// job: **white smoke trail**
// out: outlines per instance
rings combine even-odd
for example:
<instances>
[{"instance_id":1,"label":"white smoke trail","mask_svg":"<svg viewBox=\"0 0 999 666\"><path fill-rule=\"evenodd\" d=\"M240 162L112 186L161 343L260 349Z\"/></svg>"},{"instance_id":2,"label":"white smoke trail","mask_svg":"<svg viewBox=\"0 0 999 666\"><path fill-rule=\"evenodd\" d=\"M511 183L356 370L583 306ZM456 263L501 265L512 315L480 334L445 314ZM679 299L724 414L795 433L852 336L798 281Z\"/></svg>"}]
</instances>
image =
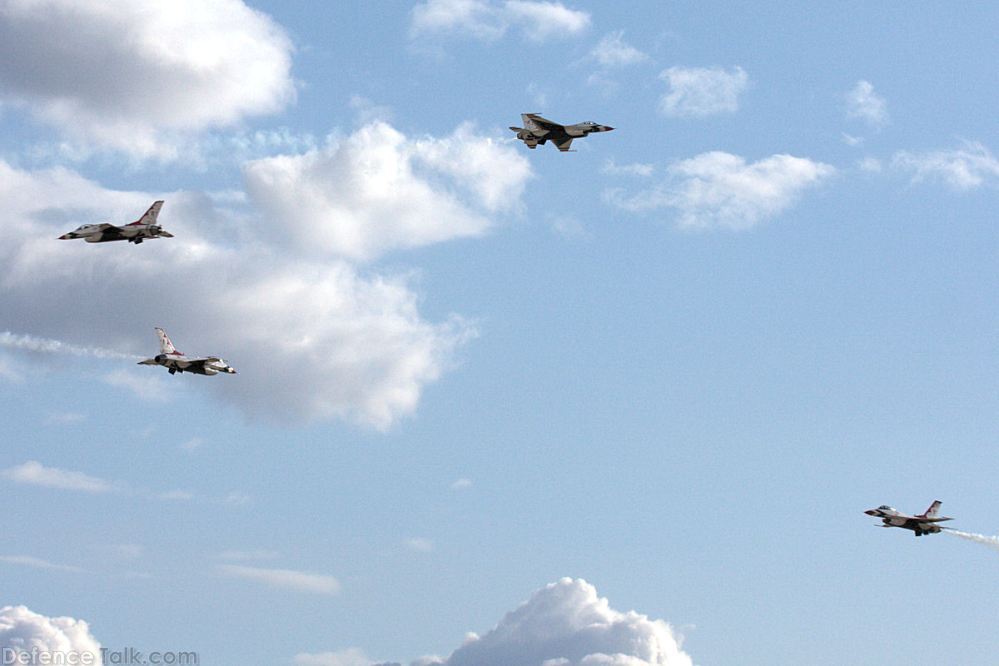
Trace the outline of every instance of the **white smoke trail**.
<instances>
[{"instance_id":1,"label":"white smoke trail","mask_svg":"<svg viewBox=\"0 0 999 666\"><path fill-rule=\"evenodd\" d=\"M2 331L0 335L0 347L11 349L16 349L43 353L66 354L75 356L105 359L124 359L133 360L142 357L110 350L94 347L85 347L56 340L21 334L16 334L9 331Z\"/></svg>"},{"instance_id":2,"label":"white smoke trail","mask_svg":"<svg viewBox=\"0 0 999 666\"><path fill-rule=\"evenodd\" d=\"M951 534L958 537L971 541L983 544L999 551L999 536L990 536L974 533L965 532L951 528L944 528L945 533Z\"/></svg>"}]
</instances>

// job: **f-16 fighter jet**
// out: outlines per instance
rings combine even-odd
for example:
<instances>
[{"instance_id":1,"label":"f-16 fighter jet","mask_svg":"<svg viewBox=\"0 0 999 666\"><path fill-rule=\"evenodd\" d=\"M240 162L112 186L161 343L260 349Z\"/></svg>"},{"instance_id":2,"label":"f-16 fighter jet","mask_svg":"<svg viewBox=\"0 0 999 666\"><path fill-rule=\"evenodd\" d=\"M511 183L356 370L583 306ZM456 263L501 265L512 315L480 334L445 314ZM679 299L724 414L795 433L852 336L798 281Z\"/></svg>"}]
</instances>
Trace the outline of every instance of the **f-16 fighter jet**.
<instances>
[{"instance_id":1,"label":"f-16 fighter jet","mask_svg":"<svg viewBox=\"0 0 999 666\"><path fill-rule=\"evenodd\" d=\"M938 513L941 503L938 499L932 503L925 513L913 516L902 513L887 505L865 511L867 515L878 517L882 519L882 527L897 527L914 531L916 537L926 534L939 533L942 528L935 523L952 520L948 517L939 517Z\"/></svg>"},{"instance_id":2,"label":"f-16 fighter jet","mask_svg":"<svg viewBox=\"0 0 999 666\"><path fill-rule=\"evenodd\" d=\"M82 225L75 230L59 237L60 240L83 238L87 242L94 243L126 240L131 243L140 244L145 239L164 237L170 238L174 236L161 228L157 223L157 218L164 201L160 200L153 203L143 216L136 221L123 226L118 226L107 223Z\"/></svg>"},{"instance_id":3,"label":"f-16 fighter jet","mask_svg":"<svg viewBox=\"0 0 999 666\"><path fill-rule=\"evenodd\" d=\"M235 374L236 370L220 357L188 357L175 348L165 331L161 328L154 328L160 340L161 353L152 358L139 362L144 365L160 365L168 368L170 374L188 372L206 375L215 375L221 373Z\"/></svg>"},{"instance_id":4,"label":"f-16 fighter jet","mask_svg":"<svg viewBox=\"0 0 999 666\"><path fill-rule=\"evenodd\" d=\"M550 140L561 152L569 152L573 139L587 136L592 133L611 131L613 127L598 124L588 121L572 125L565 126L546 119L537 114L521 114L524 128L512 126L509 128L517 133L517 138L522 141L531 149L535 149L539 144L543 145Z\"/></svg>"}]
</instances>

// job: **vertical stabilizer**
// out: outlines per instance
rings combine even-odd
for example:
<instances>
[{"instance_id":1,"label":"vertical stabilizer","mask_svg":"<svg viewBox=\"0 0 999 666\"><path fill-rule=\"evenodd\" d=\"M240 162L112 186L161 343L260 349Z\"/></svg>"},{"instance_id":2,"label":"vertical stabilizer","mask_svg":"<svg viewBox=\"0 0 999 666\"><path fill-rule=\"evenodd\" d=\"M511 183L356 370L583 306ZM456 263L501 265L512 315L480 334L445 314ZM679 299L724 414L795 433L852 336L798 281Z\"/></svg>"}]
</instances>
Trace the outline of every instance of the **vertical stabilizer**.
<instances>
[{"instance_id":1,"label":"vertical stabilizer","mask_svg":"<svg viewBox=\"0 0 999 666\"><path fill-rule=\"evenodd\" d=\"M154 202L146 212L139 218L140 219L130 224L135 225L151 225L156 224L157 218L164 201L162 199Z\"/></svg>"},{"instance_id":2,"label":"vertical stabilizer","mask_svg":"<svg viewBox=\"0 0 999 666\"><path fill-rule=\"evenodd\" d=\"M941 505L941 501L937 500L934 501L923 515L923 517L930 518L936 518L939 513L939 509Z\"/></svg>"},{"instance_id":3,"label":"vertical stabilizer","mask_svg":"<svg viewBox=\"0 0 999 666\"><path fill-rule=\"evenodd\" d=\"M157 327L155 329L160 341L160 348L162 354L180 355L180 352L177 351L164 329Z\"/></svg>"}]
</instances>

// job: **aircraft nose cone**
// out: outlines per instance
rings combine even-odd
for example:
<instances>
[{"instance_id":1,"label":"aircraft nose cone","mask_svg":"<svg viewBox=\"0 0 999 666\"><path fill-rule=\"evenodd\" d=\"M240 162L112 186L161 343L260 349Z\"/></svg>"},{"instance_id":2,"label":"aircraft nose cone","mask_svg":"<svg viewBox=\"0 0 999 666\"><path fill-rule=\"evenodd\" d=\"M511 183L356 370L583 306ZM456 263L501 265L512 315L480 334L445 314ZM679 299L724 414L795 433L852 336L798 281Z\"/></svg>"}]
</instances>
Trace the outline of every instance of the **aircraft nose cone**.
<instances>
[{"instance_id":1,"label":"aircraft nose cone","mask_svg":"<svg viewBox=\"0 0 999 666\"><path fill-rule=\"evenodd\" d=\"M872 510L866 510L864 513L867 515L875 516L877 514L876 510Z\"/></svg>"},{"instance_id":2,"label":"aircraft nose cone","mask_svg":"<svg viewBox=\"0 0 999 666\"><path fill-rule=\"evenodd\" d=\"M59 240L63 240L72 239L72 234L70 233L66 233L58 238Z\"/></svg>"},{"instance_id":3,"label":"aircraft nose cone","mask_svg":"<svg viewBox=\"0 0 999 666\"><path fill-rule=\"evenodd\" d=\"M614 127L607 126L603 126L603 131L611 131L615 129Z\"/></svg>"}]
</instances>

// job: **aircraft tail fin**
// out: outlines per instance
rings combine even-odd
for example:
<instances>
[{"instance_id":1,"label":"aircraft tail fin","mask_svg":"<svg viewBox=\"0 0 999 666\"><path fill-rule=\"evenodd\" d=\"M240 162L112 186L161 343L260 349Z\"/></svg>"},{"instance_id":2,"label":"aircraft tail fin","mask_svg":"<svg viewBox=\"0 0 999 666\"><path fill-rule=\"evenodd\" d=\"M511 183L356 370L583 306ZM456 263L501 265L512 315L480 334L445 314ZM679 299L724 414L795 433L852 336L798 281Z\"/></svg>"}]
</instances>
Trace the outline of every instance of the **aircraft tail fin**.
<instances>
[{"instance_id":1,"label":"aircraft tail fin","mask_svg":"<svg viewBox=\"0 0 999 666\"><path fill-rule=\"evenodd\" d=\"M180 354L176 349L164 329L158 327L154 329L159 337L161 353L166 354L171 354L175 355Z\"/></svg>"},{"instance_id":2,"label":"aircraft tail fin","mask_svg":"<svg viewBox=\"0 0 999 666\"><path fill-rule=\"evenodd\" d=\"M152 225L156 223L160 210L164 202L162 199L154 202L146 212L136 221L129 225Z\"/></svg>"},{"instance_id":3,"label":"aircraft tail fin","mask_svg":"<svg viewBox=\"0 0 999 666\"><path fill-rule=\"evenodd\" d=\"M930 518L935 518L938 516L940 505L941 507L941 501L935 500L926 511L923 515L923 517Z\"/></svg>"}]
</instances>

